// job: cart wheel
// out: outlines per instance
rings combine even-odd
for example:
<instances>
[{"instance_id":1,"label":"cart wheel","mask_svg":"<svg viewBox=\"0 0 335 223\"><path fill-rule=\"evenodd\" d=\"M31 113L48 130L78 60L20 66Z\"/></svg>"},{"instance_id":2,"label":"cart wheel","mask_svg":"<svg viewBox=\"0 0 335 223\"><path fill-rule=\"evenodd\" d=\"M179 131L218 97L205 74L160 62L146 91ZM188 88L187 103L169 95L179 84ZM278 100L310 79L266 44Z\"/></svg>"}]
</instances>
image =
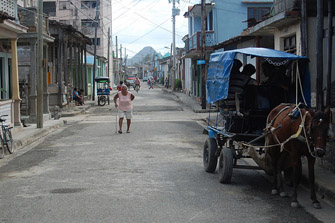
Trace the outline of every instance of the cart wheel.
<instances>
[{"instance_id":1,"label":"cart wheel","mask_svg":"<svg viewBox=\"0 0 335 223\"><path fill-rule=\"evenodd\" d=\"M219 179L220 183L230 183L233 171L233 154L232 150L227 148L223 148L221 151L219 161L219 170L218 168Z\"/></svg>"},{"instance_id":2,"label":"cart wheel","mask_svg":"<svg viewBox=\"0 0 335 223\"><path fill-rule=\"evenodd\" d=\"M98 99L98 103L100 106L104 106L106 103L106 99L103 95L102 98L101 96L99 101ZM99 102L100 102L100 103L99 104Z\"/></svg>"},{"instance_id":3,"label":"cart wheel","mask_svg":"<svg viewBox=\"0 0 335 223\"><path fill-rule=\"evenodd\" d=\"M208 138L205 143L204 145L203 156L203 160L205 171L209 173L214 173L216 169L217 163L217 156L215 155L217 148L217 143L215 139L213 138Z\"/></svg>"}]
</instances>

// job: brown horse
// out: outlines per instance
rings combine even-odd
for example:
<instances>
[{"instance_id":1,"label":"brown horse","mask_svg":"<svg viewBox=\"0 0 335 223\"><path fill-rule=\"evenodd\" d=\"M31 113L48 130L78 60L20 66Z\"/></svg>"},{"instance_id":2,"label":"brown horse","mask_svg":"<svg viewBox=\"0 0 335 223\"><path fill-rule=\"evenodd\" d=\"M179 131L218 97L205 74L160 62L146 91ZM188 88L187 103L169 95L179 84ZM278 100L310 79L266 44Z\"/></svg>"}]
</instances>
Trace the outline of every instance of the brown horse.
<instances>
[{"instance_id":1,"label":"brown horse","mask_svg":"<svg viewBox=\"0 0 335 223\"><path fill-rule=\"evenodd\" d=\"M268 116L267 123L267 130L272 132L267 136L267 140L269 147L267 154L270 159L271 165L274 175L272 194L278 194L278 189L280 196L286 196L283 185L282 175L282 171L292 167L292 177L294 188L291 204L292 207L298 207L299 205L297 198L297 188L300 182L302 171L301 157L306 155L308 162L310 192L310 196L313 202L314 208L321 208L320 204L316 197L315 190L315 185L314 166L316 157L322 157L325 153L330 115L330 110L326 108L325 112L315 112L306 106L302 105L282 104L273 109Z\"/></svg>"}]
</instances>

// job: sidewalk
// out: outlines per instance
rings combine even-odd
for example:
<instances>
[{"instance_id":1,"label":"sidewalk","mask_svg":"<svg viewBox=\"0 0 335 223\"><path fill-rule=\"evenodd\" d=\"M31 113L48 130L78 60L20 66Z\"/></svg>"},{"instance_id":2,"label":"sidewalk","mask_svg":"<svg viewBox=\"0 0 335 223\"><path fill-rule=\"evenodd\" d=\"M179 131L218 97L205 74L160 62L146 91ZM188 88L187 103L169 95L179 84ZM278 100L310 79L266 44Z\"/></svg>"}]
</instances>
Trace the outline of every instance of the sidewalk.
<instances>
[{"instance_id":1,"label":"sidewalk","mask_svg":"<svg viewBox=\"0 0 335 223\"><path fill-rule=\"evenodd\" d=\"M315 173L315 180L316 192L320 200L320 198L327 200L334 208L335 206L335 174L330 171L321 168L317 166L314 167ZM164 91L173 94L186 106L190 108L195 112L199 113L208 112L206 109L202 109L199 102L193 97L180 92L172 91L169 87L169 89L165 88L160 84L159 87ZM307 161L306 164L303 164L303 172L302 170L303 175L302 184L309 189L308 180L308 172ZM208 120L203 120L206 121Z\"/></svg>"},{"instance_id":2,"label":"sidewalk","mask_svg":"<svg viewBox=\"0 0 335 223\"><path fill-rule=\"evenodd\" d=\"M201 103L197 101L197 99L193 96L188 96L187 94L180 92L176 91L172 91L171 88L166 88L160 84L156 84L155 87L161 88L163 91L174 94L184 105L190 108L196 113L206 113L210 111L207 109L202 109L201 104Z\"/></svg>"},{"instance_id":3,"label":"sidewalk","mask_svg":"<svg viewBox=\"0 0 335 223\"><path fill-rule=\"evenodd\" d=\"M47 116L44 116L43 124L43 128L37 128L37 124L27 124L27 127L14 128L12 132L14 141L14 147L16 151L23 147L28 145L45 136L49 134L59 128L67 124L66 118L75 116L83 114L91 107L98 102L90 101L86 101L84 106L74 106L71 110L63 111L60 119L55 119L57 120L47 118Z\"/></svg>"}]
</instances>

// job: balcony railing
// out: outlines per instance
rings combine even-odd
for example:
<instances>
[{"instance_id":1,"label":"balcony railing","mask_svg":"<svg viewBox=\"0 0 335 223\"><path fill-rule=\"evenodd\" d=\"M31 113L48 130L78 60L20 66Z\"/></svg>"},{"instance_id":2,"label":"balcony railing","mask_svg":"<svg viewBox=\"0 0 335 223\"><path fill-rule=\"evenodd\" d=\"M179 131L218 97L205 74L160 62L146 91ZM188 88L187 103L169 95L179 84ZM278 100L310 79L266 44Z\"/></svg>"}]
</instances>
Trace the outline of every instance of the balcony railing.
<instances>
[{"instance_id":1,"label":"balcony railing","mask_svg":"<svg viewBox=\"0 0 335 223\"><path fill-rule=\"evenodd\" d=\"M287 11L291 11L296 9L299 8L300 5L299 0L275 0L273 5L274 7L274 15L276 15L282 12Z\"/></svg>"},{"instance_id":2,"label":"balcony railing","mask_svg":"<svg viewBox=\"0 0 335 223\"><path fill-rule=\"evenodd\" d=\"M192 50L201 50L202 45L201 38L201 32L199 31L195 33L189 38L188 38L185 40L186 52L188 52ZM215 43L214 35L214 31L206 31L206 47L210 47L214 45Z\"/></svg>"},{"instance_id":3,"label":"balcony railing","mask_svg":"<svg viewBox=\"0 0 335 223\"><path fill-rule=\"evenodd\" d=\"M37 32L38 25L37 10L36 8L30 7L31 8L19 9L19 10L22 16L19 23L29 28L28 31L29 32ZM48 18L44 16L43 19L43 33L48 34L49 34L49 25Z\"/></svg>"},{"instance_id":4,"label":"balcony railing","mask_svg":"<svg viewBox=\"0 0 335 223\"><path fill-rule=\"evenodd\" d=\"M16 18L17 16L16 17L17 11L17 6L15 1L13 0L0 0L0 12L7 13L8 15L13 17Z\"/></svg>"}]
</instances>

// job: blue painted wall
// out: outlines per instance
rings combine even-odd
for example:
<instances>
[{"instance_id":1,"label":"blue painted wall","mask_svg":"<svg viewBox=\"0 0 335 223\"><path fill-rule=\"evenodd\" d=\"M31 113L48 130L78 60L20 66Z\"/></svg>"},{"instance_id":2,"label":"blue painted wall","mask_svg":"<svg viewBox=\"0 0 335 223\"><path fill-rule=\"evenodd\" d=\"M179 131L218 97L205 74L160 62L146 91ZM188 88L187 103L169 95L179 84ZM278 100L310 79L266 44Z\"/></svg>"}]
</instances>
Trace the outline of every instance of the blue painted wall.
<instances>
[{"instance_id":1,"label":"blue painted wall","mask_svg":"<svg viewBox=\"0 0 335 223\"><path fill-rule=\"evenodd\" d=\"M213 19L216 44L227 40L233 37L240 35L242 31L248 27L247 22L242 22L247 20L248 14L248 7L272 7L273 3L264 3L264 0L254 0L250 3L242 3L242 1L230 0L215 0L215 5L213 9ZM261 2L256 4L253 2ZM243 2L248 2L244 0L243 0Z\"/></svg>"},{"instance_id":2,"label":"blue painted wall","mask_svg":"<svg viewBox=\"0 0 335 223\"><path fill-rule=\"evenodd\" d=\"M240 35L242 31L248 27L247 22L242 22L247 20L248 16L248 7L272 7L273 3L273 0L212 0L212 3L216 3L212 10L213 12L213 26L215 38L215 42L218 43L223 42L233 37ZM189 17L188 26L189 24L189 36L191 36L196 32L201 30L201 16L197 16L192 22L192 17Z\"/></svg>"}]
</instances>

